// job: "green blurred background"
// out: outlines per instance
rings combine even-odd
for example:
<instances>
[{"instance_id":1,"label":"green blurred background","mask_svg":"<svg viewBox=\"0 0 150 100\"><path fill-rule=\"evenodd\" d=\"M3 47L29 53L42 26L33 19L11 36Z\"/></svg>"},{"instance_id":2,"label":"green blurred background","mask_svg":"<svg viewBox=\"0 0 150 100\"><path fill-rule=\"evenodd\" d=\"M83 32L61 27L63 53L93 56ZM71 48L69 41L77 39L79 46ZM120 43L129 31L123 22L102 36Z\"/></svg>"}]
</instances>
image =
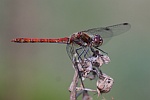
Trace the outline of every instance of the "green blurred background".
<instances>
[{"instance_id":1,"label":"green blurred background","mask_svg":"<svg viewBox=\"0 0 150 100\"><path fill-rule=\"evenodd\" d=\"M115 81L111 91L108 93L103 95L107 100L111 100L112 96L116 100L150 100L150 77L149 79L150 73L150 53L149 55L150 47L150 0L0 0L0 100L65 100L69 100L69 95L68 88L72 80L74 72L71 62L67 54L65 49L66 45L56 44L20 44L10 43L11 39L19 37L35 37L44 38L61 37L70 36L74 32L80 31L86 29L97 27L107 26L124 22L128 22L132 25L131 30L121 35L114 37L105 45L101 47L104 51L108 52L111 59L111 63L102 67L103 72L111 76ZM103 97L97 98L97 95L92 95L95 100L101 100ZM95 89L95 82L92 82L91 87Z\"/></svg>"}]
</instances>

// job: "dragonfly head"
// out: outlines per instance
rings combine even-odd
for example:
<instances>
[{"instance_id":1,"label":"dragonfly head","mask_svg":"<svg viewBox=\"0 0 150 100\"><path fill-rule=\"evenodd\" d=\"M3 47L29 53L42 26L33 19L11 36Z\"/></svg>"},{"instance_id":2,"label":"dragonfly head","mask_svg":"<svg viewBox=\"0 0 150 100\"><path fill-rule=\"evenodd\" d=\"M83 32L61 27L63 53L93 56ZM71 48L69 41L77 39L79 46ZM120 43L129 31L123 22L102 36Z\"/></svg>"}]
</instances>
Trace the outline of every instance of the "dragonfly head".
<instances>
[{"instance_id":1,"label":"dragonfly head","mask_svg":"<svg viewBox=\"0 0 150 100\"><path fill-rule=\"evenodd\" d=\"M92 44L94 47L98 47L102 45L103 41L103 40L100 35L96 34L95 34L92 40Z\"/></svg>"}]
</instances>

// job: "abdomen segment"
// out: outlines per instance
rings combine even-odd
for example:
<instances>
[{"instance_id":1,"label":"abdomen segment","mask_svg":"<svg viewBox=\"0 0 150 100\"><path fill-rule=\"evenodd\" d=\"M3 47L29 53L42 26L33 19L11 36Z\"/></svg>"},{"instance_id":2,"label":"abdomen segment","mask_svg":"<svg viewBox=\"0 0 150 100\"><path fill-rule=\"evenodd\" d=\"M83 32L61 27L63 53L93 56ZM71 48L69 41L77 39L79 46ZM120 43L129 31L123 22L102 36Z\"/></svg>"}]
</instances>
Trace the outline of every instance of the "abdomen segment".
<instances>
[{"instance_id":1,"label":"abdomen segment","mask_svg":"<svg viewBox=\"0 0 150 100\"><path fill-rule=\"evenodd\" d=\"M65 38L51 38L53 39L49 38L17 38L12 40L11 42L22 43L62 43L67 44L69 42L69 38L67 37L63 37Z\"/></svg>"}]
</instances>

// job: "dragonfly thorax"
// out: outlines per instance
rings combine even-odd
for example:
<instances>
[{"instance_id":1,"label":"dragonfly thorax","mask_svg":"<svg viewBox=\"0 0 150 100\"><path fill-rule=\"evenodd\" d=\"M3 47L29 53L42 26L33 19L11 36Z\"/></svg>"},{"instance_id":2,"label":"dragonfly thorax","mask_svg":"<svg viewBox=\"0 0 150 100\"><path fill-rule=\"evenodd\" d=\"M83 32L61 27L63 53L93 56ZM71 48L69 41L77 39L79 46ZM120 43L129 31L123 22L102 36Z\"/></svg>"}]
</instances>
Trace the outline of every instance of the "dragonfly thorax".
<instances>
[{"instance_id":1,"label":"dragonfly thorax","mask_svg":"<svg viewBox=\"0 0 150 100\"><path fill-rule=\"evenodd\" d=\"M103 41L103 40L100 35L96 34L93 36L92 43L93 48L94 47L98 47L102 45Z\"/></svg>"}]
</instances>

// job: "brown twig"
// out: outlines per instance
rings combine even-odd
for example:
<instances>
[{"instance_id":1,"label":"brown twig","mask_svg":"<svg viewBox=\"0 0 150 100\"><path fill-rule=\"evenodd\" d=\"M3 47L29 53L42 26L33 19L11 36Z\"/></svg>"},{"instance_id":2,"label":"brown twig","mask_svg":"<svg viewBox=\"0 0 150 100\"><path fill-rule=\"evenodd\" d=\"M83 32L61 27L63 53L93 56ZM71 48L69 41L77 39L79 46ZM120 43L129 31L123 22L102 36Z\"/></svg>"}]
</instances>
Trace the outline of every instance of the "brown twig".
<instances>
[{"instance_id":1,"label":"brown twig","mask_svg":"<svg viewBox=\"0 0 150 100\"><path fill-rule=\"evenodd\" d=\"M75 71L74 75L73 80L69 89L70 93L70 100L76 100L77 99L76 97L77 91L76 93L76 88L78 83L78 79L79 75L78 74L78 70L75 68L78 67L76 63L74 65L73 63L73 68L74 66Z\"/></svg>"}]
</instances>

